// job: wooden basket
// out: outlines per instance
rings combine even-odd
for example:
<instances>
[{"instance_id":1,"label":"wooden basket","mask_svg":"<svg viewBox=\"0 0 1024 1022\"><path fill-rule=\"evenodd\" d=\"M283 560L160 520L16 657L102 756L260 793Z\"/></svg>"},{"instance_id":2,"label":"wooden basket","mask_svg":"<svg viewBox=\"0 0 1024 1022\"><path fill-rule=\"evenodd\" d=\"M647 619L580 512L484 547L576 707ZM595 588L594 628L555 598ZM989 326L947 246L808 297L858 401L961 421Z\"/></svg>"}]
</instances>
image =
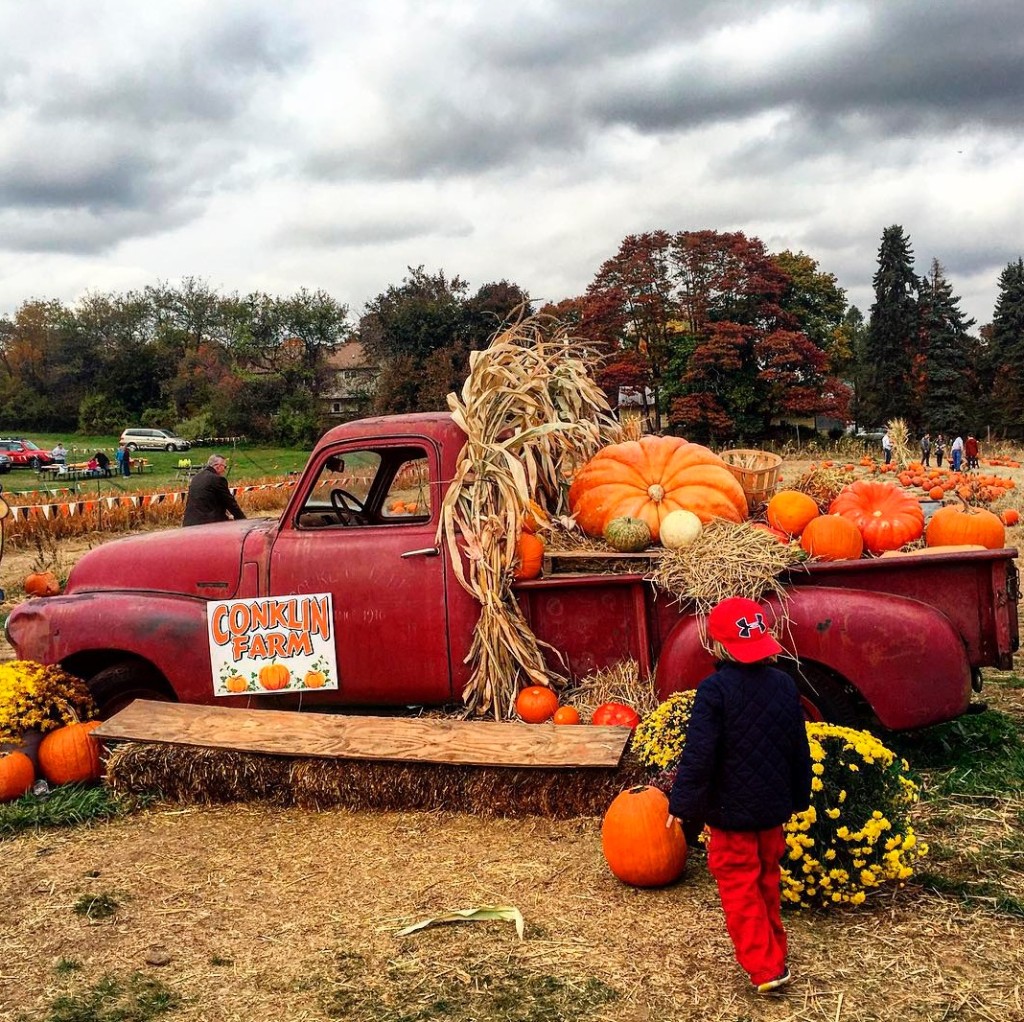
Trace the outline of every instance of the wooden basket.
<instances>
[{"instance_id":1,"label":"wooden basket","mask_svg":"<svg viewBox=\"0 0 1024 1022\"><path fill-rule=\"evenodd\" d=\"M748 507L752 512L756 506L769 500L776 488L782 457L767 451L752 449L732 449L721 452L720 455L741 485L747 499Z\"/></svg>"}]
</instances>

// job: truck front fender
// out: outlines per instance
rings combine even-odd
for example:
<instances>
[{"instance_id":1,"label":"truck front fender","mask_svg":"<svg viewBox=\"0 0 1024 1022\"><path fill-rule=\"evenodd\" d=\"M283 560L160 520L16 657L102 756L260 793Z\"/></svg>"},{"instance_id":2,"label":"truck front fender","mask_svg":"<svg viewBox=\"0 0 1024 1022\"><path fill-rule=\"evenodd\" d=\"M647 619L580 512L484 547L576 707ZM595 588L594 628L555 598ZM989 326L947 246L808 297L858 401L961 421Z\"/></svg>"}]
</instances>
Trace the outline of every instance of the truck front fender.
<instances>
[{"instance_id":1,"label":"truck front fender","mask_svg":"<svg viewBox=\"0 0 1024 1022\"><path fill-rule=\"evenodd\" d=\"M776 617L775 631L782 645L800 660L820 664L858 690L884 727L895 730L916 728L955 718L967 710L971 693L971 669L963 639L947 617L928 605L912 599L880 593L838 588L809 586L790 590L783 615L776 600L765 601ZM663 645L656 672L656 684L662 699L672 692L693 687L714 668L712 658L701 644L696 616L687 616L671 631Z\"/></svg>"},{"instance_id":2,"label":"truck front fender","mask_svg":"<svg viewBox=\"0 0 1024 1022\"><path fill-rule=\"evenodd\" d=\"M73 672L86 677L128 655L150 663L167 681L180 701L206 703L213 702L211 667L207 636L206 601L199 598L152 593L86 593L26 601L15 609L8 620L7 634L19 657L46 663L60 663Z\"/></svg>"}]
</instances>

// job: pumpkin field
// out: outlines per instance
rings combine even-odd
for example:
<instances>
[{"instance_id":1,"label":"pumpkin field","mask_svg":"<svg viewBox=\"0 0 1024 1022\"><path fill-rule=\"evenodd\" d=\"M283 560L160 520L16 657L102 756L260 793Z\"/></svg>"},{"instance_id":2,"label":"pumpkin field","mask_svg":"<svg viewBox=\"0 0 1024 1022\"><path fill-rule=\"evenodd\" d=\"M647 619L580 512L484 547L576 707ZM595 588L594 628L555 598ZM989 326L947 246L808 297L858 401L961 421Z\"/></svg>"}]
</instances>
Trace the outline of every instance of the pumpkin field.
<instances>
[{"instance_id":1,"label":"pumpkin field","mask_svg":"<svg viewBox=\"0 0 1024 1022\"><path fill-rule=\"evenodd\" d=\"M0 813L0 1020L12 1022L226 1022L236 1020L392 1022L545 1022L587 1020L650 1022L672 1019L852 1022L893 1020L1024 1021L1024 654L1017 655L1013 672L985 672L988 710L914 735L886 736L923 786L913 826L930 848L906 886L887 888L855 907L786 911L793 982L784 996L754 997L733 956L702 849L691 847L684 877L669 887L637 890L615 879L602 856L600 818L501 818L452 812L413 813L358 809L309 810L258 802L212 807L184 806L157 798L115 803L99 789L67 809L88 819L77 826L32 827ZM1007 525L1007 546L1024 540L1011 512L1024 502L1024 457L1008 449L967 480L915 470L898 482L918 497L952 503L958 496L993 507ZM783 485L834 486L839 480L896 478L865 452L849 447L789 452L781 467ZM24 597L23 580L32 569L69 570L77 557L109 536L84 534L8 548L0 567L7 611Z\"/></svg>"}]
</instances>

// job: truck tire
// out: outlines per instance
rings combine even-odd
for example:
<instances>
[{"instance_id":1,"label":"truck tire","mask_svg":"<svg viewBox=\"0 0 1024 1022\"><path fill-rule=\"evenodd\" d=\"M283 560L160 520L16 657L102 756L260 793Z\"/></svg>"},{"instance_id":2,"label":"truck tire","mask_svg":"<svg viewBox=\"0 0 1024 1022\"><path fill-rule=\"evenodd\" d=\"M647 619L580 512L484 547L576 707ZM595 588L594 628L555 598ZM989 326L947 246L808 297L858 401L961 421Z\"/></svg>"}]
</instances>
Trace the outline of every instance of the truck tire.
<instances>
[{"instance_id":1,"label":"truck tire","mask_svg":"<svg viewBox=\"0 0 1024 1022\"><path fill-rule=\"evenodd\" d=\"M818 664L806 662L798 662L789 658L779 657L778 666L792 677L797 686L808 720L815 720L857 728L861 728L871 723L873 715L866 703L852 686L839 676Z\"/></svg>"},{"instance_id":2,"label":"truck tire","mask_svg":"<svg viewBox=\"0 0 1024 1022\"><path fill-rule=\"evenodd\" d=\"M100 671L89 680L88 685L96 703L101 719L106 719L136 699L145 699L161 701L176 701L173 691L160 673L143 661L121 661Z\"/></svg>"}]
</instances>

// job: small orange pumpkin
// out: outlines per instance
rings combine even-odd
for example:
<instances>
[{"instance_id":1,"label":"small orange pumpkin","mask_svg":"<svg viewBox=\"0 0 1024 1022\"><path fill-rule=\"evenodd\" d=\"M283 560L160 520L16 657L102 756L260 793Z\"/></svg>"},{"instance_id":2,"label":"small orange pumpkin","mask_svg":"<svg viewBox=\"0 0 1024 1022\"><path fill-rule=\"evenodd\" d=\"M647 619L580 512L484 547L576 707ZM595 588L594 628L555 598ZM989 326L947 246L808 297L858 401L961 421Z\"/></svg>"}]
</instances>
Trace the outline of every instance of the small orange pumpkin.
<instances>
[{"instance_id":1,"label":"small orange pumpkin","mask_svg":"<svg viewBox=\"0 0 1024 1022\"><path fill-rule=\"evenodd\" d=\"M830 514L812 519L801 534L800 545L811 557L829 561L860 558L863 553L863 540L860 532L856 525L840 516Z\"/></svg>"},{"instance_id":2,"label":"small orange pumpkin","mask_svg":"<svg viewBox=\"0 0 1024 1022\"><path fill-rule=\"evenodd\" d=\"M46 780L55 785L99 779L102 774L100 758L100 742L91 736L91 732L101 724L97 720L85 723L75 723L61 727L45 736L38 747L38 757L40 770Z\"/></svg>"},{"instance_id":3,"label":"small orange pumpkin","mask_svg":"<svg viewBox=\"0 0 1024 1022\"><path fill-rule=\"evenodd\" d=\"M810 521L819 516L820 512L816 502L809 494L794 490L783 490L772 496L767 506L767 516L769 524L774 528L784 532L791 536L799 536Z\"/></svg>"},{"instance_id":4,"label":"small orange pumpkin","mask_svg":"<svg viewBox=\"0 0 1024 1022\"><path fill-rule=\"evenodd\" d=\"M949 505L936 511L930 520L925 535L927 547L969 544L978 544L989 549L1002 549L1005 545L1005 527L999 516L986 509L962 505Z\"/></svg>"},{"instance_id":5,"label":"small orange pumpkin","mask_svg":"<svg viewBox=\"0 0 1024 1022\"><path fill-rule=\"evenodd\" d=\"M13 751L0 757L0 802L8 802L20 797L30 790L35 780L35 772L31 759L24 753L20 751Z\"/></svg>"},{"instance_id":6,"label":"small orange pumpkin","mask_svg":"<svg viewBox=\"0 0 1024 1022\"><path fill-rule=\"evenodd\" d=\"M681 827L675 823L666 828L669 813L667 796L654 786L637 786L622 792L613 800L602 821L602 851L612 873L626 884L639 887L659 887L673 882L682 875L686 864L687 846Z\"/></svg>"},{"instance_id":7,"label":"small orange pumpkin","mask_svg":"<svg viewBox=\"0 0 1024 1022\"><path fill-rule=\"evenodd\" d=\"M522 689L518 694L515 703L516 712L525 723L538 724L550 720L558 709L558 698L556 693L548 687L543 685L533 685Z\"/></svg>"},{"instance_id":8,"label":"small orange pumpkin","mask_svg":"<svg viewBox=\"0 0 1024 1022\"><path fill-rule=\"evenodd\" d=\"M306 672L303 680L304 686L311 689L323 688L326 684L327 678L324 672L316 670L310 670Z\"/></svg>"},{"instance_id":9,"label":"small orange pumpkin","mask_svg":"<svg viewBox=\"0 0 1024 1022\"><path fill-rule=\"evenodd\" d=\"M578 710L572 706L560 706L555 712L552 718L553 723L557 725L574 725L580 723L580 715Z\"/></svg>"},{"instance_id":10,"label":"small orange pumpkin","mask_svg":"<svg viewBox=\"0 0 1024 1022\"><path fill-rule=\"evenodd\" d=\"M1018 524L1020 520L1020 512L1015 508L1007 508L1002 513L1001 517L1005 526L1013 526Z\"/></svg>"},{"instance_id":11,"label":"small orange pumpkin","mask_svg":"<svg viewBox=\"0 0 1024 1022\"><path fill-rule=\"evenodd\" d=\"M61 590L59 581L52 572L34 572L25 577L23 588L28 595L38 597L46 597L59 595Z\"/></svg>"},{"instance_id":12,"label":"small orange pumpkin","mask_svg":"<svg viewBox=\"0 0 1024 1022\"><path fill-rule=\"evenodd\" d=\"M278 691L287 687L291 679L290 671L285 665L277 663L272 663L261 668L258 674L258 679L261 686L268 691Z\"/></svg>"},{"instance_id":13,"label":"small orange pumpkin","mask_svg":"<svg viewBox=\"0 0 1024 1022\"><path fill-rule=\"evenodd\" d=\"M536 536L530 533L524 532L520 535L517 545L516 565L513 576L517 580L525 580L537 578L541 573L545 548L544 542Z\"/></svg>"}]
</instances>

